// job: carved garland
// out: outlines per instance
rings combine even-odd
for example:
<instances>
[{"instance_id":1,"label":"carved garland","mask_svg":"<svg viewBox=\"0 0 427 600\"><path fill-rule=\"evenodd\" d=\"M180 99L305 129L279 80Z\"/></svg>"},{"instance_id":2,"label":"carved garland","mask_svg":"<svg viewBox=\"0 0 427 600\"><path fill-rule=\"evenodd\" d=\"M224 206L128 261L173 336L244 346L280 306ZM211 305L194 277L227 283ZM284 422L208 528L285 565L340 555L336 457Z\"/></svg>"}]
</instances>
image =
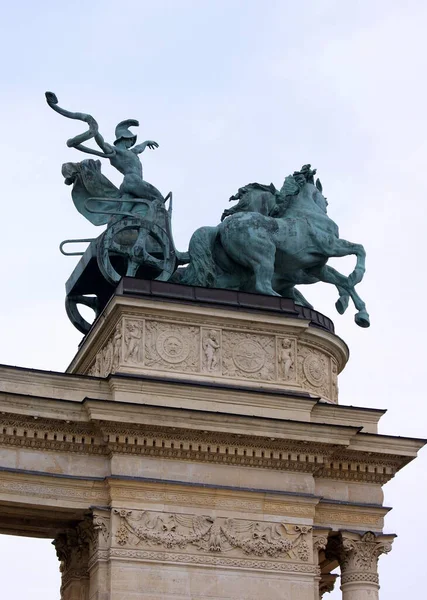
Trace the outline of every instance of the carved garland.
<instances>
[{"instance_id":1,"label":"carved garland","mask_svg":"<svg viewBox=\"0 0 427 600\"><path fill-rule=\"evenodd\" d=\"M122 546L128 545L131 538L137 543L144 542L149 546L162 546L167 549L186 549L189 545L205 553L219 553L239 550L244 555L268 556L274 558L282 556L288 559L298 559L306 563L310 559L309 547L305 538L311 531L311 526L288 526L283 523L267 523L216 517L167 513L159 513L148 511L133 513L133 511L114 509L114 513L120 517L120 524L115 535L116 542Z\"/></svg>"}]
</instances>

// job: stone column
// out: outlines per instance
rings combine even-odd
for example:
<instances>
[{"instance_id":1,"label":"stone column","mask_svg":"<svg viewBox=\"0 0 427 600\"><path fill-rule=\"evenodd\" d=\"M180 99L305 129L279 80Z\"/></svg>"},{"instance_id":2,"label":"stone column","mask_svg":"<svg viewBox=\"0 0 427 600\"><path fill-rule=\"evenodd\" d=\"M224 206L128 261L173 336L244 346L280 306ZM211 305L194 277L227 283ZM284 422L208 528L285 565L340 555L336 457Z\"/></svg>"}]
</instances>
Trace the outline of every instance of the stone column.
<instances>
[{"instance_id":1,"label":"stone column","mask_svg":"<svg viewBox=\"0 0 427 600\"><path fill-rule=\"evenodd\" d=\"M323 554L328 543L328 535L330 531L329 529L322 530L318 529L313 534L313 554L314 562L318 568L318 574L316 578L316 587L314 595L315 600L322 600L324 594L333 590L337 576L330 573L322 573L321 571L320 564L322 559L321 552L324 560L325 556Z\"/></svg>"},{"instance_id":2,"label":"stone column","mask_svg":"<svg viewBox=\"0 0 427 600\"><path fill-rule=\"evenodd\" d=\"M324 594L328 592L332 592L334 588L336 580L338 577L338 575L330 573L326 573L321 575L319 586L319 596L320 600L322 600Z\"/></svg>"},{"instance_id":3,"label":"stone column","mask_svg":"<svg viewBox=\"0 0 427 600\"><path fill-rule=\"evenodd\" d=\"M89 546L82 535L79 526L77 528L58 535L53 542L60 564L60 569L62 576L60 595L61 600L89 600L89 575L88 568Z\"/></svg>"},{"instance_id":4,"label":"stone column","mask_svg":"<svg viewBox=\"0 0 427 600\"><path fill-rule=\"evenodd\" d=\"M95 508L92 514L92 521L87 528L89 543L89 556L88 567L90 578L90 583L89 587L90 593L89 598L92 600L110 600L111 596L111 585L109 563L109 550L111 542L110 519L110 509Z\"/></svg>"},{"instance_id":5,"label":"stone column","mask_svg":"<svg viewBox=\"0 0 427 600\"><path fill-rule=\"evenodd\" d=\"M378 600L379 580L377 567L378 559L381 554L390 552L395 535L376 535L370 531L362 535L351 532L341 532L341 542L338 554L341 570L341 587L343 600Z\"/></svg>"},{"instance_id":6,"label":"stone column","mask_svg":"<svg viewBox=\"0 0 427 600\"><path fill-rule=\"evenodd\" d=\"M60 600L110 600L110 581L108 563L108 554L111 537L110 532L110 509L94 508L91 515L78 524L75 529L70 529L58 535L53 542L59 559L61 561L60 568L62 575Z\"/></svg>"}]
</instances>

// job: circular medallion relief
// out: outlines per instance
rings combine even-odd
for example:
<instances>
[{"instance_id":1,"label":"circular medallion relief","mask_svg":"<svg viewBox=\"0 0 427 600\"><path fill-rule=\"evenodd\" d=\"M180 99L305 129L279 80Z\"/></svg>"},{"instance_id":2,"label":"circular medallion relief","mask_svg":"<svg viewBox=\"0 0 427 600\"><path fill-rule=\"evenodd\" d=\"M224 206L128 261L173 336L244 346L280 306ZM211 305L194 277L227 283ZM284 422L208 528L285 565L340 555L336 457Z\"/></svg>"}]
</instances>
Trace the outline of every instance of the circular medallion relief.
<instances>
[{"instance_id":1,"label":"circular medallion relief","mask_svg":"<svg viewBox=\"0 0 427 600\"><path fill-rule=\"evenodd\" d=\"M168 330L161 333L158 337L156 343L156 349L158 353L166 362L173 363L179 363L184 361L188 356L190 350L188 340L181 337L172 330Z\"/></svg>"},{"instance_id":2,"label":"circular medallion relief","mask_svg":"<svg viewBox=\"0 0 427 600\"><path fill-rule=\"evenodd\" d=\"M321 386L324 382L326 373L326 369L323 362L317 355L311 354L305 358L303 365L303 370L306 377L309 383L314 386L317 387Z\"/></svg>"},{"instance_id":3,"label":"circular medallion relief","mask_svg":"<svg viewBox=\"0 0 427 600\"><path fill-rule=\"evenodd\" d=\"M244 372L251 373L258 371L263 367L266 359L266 355L264 350L258 342L248 340L244 340L237 344L233 351L233 360L237 367Z\"/></svg>"}]
</instances>

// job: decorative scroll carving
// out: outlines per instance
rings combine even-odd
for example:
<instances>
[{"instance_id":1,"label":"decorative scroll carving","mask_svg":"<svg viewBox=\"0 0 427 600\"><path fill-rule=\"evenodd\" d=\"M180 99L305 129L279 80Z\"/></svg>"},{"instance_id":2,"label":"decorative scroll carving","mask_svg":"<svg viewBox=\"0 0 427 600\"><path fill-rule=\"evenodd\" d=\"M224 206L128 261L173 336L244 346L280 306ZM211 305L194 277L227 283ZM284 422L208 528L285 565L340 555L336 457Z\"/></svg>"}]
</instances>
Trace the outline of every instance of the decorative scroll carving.
<instances>
[{"instance_id":1,"label":"decorative scroll carving","mask_svg":"<svg viewBox=\"0 0 427 600\"><path fill-rule=\"evenodd\" d=\"M215 373L221 373L221 335L220 330L209 329L209 330L202 330L202 367L203 371L214 374Z\"/></svg>"},{"instance_id":2,"label":"decorative scroll carving","mask_svg":"<svg viewBox=\"0 0 427 600\"><path fill-rule=\"evenodd\" d=\"M99 515L94 515L93 520L93 527L94 531L101 535L104 541L107 542L110 536L109 525L109 519L106 518Z\"/></svg>"},{"instance_id":3,"label":"decorative scroll carving","mask_svg":"<svg viewBox=\"0 0 427 600\"><path fill-rule=\"evenodd\" d=\"M325 549L328 541L327 535L322 534L320 535L313 535L313 550L315 555L318 555L319 551Z\"/></svg>"},{"instance_id":4,"label":"decorative scroll carving","mask_svg":"<svg viewBox=\"0 0 427 600\"><path fill-rule=\"evenodd\" d=\"M243 333L225 330L222 337L223 341L223 375L230 377L257 379L266 380L273 380L276 378L275 359L275 341L273 336L269 336L256 334Z\"/></svg>"},{"instance_id":5,"label":"decorative scroll carving","mask_svg":"<svg viewBox=\"0 0 427 600\"><path fill-rule=\"evenodd\" d=\"M120 523L115 535L116 542L121 546L134 545L158 546L168 549L184 550L190 547L204 553L219 553L236 552L242 555L264 556L274 558L282 556L286 558L306 562L310 559L309 547L306 538L311 532L311 527L279 523L263 522L195 515L164 513L149 511L138 512L114 509L114 513L120 517Z\"/></svg>"},{"instance_id":6,"label":"decorative scroll carving","mask_svg":"<svg viewBox=\"0 0 427 600\"><path fill-rule=\"evenodd\" d=\"M200 328L156 321L146 321L146 328L145 353L145 365L152 368L167 370L186 372L195 372L200 371L199 340L200 340Z\"/></svg>"}]
</instances>

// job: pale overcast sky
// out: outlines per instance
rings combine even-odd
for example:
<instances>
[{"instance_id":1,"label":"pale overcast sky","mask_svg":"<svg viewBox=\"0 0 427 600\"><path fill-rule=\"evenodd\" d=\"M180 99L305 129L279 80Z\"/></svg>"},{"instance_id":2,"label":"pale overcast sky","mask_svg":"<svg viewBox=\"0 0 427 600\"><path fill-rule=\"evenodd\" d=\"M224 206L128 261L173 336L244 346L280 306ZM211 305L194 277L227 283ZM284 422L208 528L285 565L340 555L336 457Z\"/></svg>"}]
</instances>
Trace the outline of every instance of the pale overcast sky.
<instances>
[{"instance_id":1,"label":"pale overcast sky","mask_svg":"<svg viewBox=\"0 0 427 600\"><path fill-rule=\"evenodd\" d=\"M342 238L366 245L368 269L360 290L371 316L372 328L363 331L354 324L352 305L343 318L335 312L336 289L322 283L302 291L317 309L334 319L337 332L350 346L351 359L340 379L340 403L389 409L381 424L381 433L427 437L425 398L426 270L427 187L425 169L427 142L427 4L422 0L298 0L133 0L13 1L2 5L0 22L1 78L1 131L2 211L0 279L0 363L63 371L74 355L81 336L68 321L63 306L65 283L77 260L60 255L58 245L65 238L93 237L101 233L76 212L61 174L61 162L82 160L78 152L67 148L64 141L82 131L81 126L50 111L43 97L46 89L57 93L61 106L94 114L106 139L112 142L115 123L126 118L140 119L140 140L155 139L161 147L143 154L145 178L165 193L174 190L174 234L177 248L185 250L192 232L201 225L216 224L231 194L250 181L281 185L285 176L308 162L317 168L329 203L329 214L339 225ZM386 519L385 531L399 534L391 554L379 560L383 599L420 598L425 594L425 509L427 452L423 453L385 487L385 504L394 508ZM0 579L4 599L58 600L58 565L50 542L0 536ZM354 264L352 258L332 263L347 273ZM116 184L121 182L107 164L103 170ZM338 588L328 598L341 598Z\"/></svg>"}]
</instances>

